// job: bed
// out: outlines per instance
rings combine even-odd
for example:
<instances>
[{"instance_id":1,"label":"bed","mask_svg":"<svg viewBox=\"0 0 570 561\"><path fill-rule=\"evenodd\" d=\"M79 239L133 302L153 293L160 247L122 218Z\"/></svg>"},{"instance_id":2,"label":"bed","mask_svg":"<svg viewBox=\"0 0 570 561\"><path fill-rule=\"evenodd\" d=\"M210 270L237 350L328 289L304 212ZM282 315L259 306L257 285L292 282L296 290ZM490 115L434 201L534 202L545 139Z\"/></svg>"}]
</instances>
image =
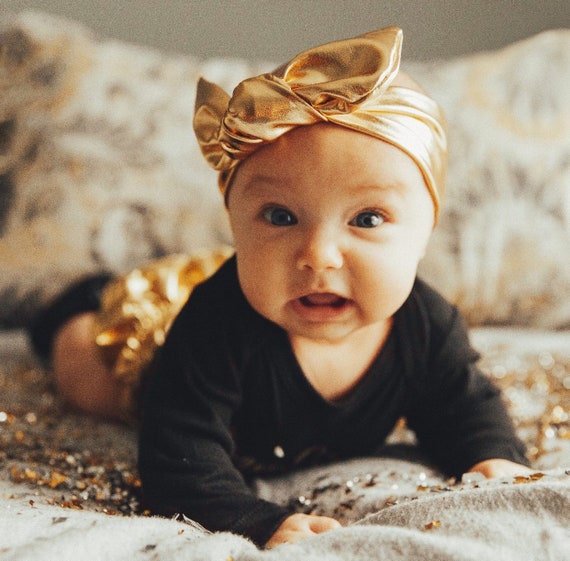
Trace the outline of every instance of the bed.
<instances>
[{"instance_id":1,"label":"bed","mask_svg":"<svg viewBox=\"0 0 570 561\"><path fill-rule=\"evenodd\" d=\"M70 281L94 271L123 272L164 254L210 249L231 241L215 177L202 160L190 129L195 83L200 74L230 90L240 79L273 66L271 61L196 59L99 38L79 24L35 12L0 17L0 465L0 558L8 560L134 560L145 559L234 560L274 559L365 560L570 560L570 105L570 30L549 31L503 49L451 59L403 65L446 109L451 146L447 203L420 272L461 308L470 326L472 342L481 353L481 368L500 385L533 465L532 475L487 481L470 474L457 481L445 478L416 453L412 436L403 425L395 427L387 456L316 467L286 477L257 480L254 485L258 495L305 511L337 517L344 528L298 543L263 552L242 537L226 533L212 534L182 516L170 520L154 517L142 509L136 462L136 427L104 422L71 411L54 392L50 372L32 353L23 328L38 308Z\"/></svg>"}]
</instances>

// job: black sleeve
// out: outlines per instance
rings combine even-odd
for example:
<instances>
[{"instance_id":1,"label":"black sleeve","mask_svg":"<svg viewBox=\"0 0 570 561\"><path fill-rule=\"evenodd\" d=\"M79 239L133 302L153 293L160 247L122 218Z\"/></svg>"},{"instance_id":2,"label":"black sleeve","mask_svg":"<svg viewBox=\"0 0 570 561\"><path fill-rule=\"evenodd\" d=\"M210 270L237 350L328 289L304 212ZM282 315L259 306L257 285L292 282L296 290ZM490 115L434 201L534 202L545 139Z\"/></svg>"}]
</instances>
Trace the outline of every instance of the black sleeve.
<instances>
[{"instance_id":1,"label":"black sleeve","mask_svg":"<svg viewBox=\"0 0 570 561\"><path fill-rule=\"evenodd\" d=\"M408 417L409 425L415 432L422 447L441 469L450 475L459 476L480 461L493 458L501 458L528 465L524 446L517 436L499 390L480 370L477 365L479 354L470 346L466 327L457 309L427 287L422 287L417 305L421 310L422 322L421 335L423 351L422 380L417 389Z\"/></svg>"},{"instance_id":2,"label":"black sleeve","mask_svg":"<svg viewBox=\"0 0 570 561\"><path fill-rule=\"evenodd\" d=\"M213 531L229 531L244 535L259 545L264 544L290 512L279 506L256 497L232 462L233 444L230 428L232 418L241 401L241 374L239 360L232 353L224 323L218 310L192 304L192 298L175 322L159 355L154 373L147 388L144 404L139 444L139 464L145 504L155 513L170 516L176 513L182 513Z\"/></svg>"}]
</instances>

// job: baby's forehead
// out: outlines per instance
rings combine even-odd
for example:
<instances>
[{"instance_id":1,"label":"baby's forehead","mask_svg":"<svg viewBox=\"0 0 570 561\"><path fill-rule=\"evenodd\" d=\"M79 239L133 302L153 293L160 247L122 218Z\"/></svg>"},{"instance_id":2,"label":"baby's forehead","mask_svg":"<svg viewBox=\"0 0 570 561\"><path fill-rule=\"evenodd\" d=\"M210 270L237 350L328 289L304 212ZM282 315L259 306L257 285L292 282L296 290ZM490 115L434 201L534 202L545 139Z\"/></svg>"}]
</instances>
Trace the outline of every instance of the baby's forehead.
<instances>
[{"instance_id":1,"label":"baby's forehead","mask_svg":"<svg viewBox=\"0 0 570 561\"><path fill-rule=\"evenodd\" d=\"M234 183L240 183L248 190L266 194L290 187L292 191L298 191L301 186L320 185L323 190L333 184L346 186L345 192L352 191L357 195L365 191L384 190L419 181L425 187L421 170L408 154L393 144L370 135L331 123L321 123L291 130L274 142L261 148L247 158L237 168Z\"/></svg>"}]
</instances>

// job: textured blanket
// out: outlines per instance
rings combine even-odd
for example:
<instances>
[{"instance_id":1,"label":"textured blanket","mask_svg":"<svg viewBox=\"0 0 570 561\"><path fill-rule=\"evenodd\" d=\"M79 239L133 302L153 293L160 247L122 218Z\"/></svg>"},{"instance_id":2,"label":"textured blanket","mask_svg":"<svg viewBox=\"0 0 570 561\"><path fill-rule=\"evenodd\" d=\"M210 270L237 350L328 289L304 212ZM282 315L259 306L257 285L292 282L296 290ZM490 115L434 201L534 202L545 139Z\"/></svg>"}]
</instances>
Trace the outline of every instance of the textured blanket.
<instances>
[{"instance_id":1,"label":"textured blanket","mask_svg":"<svg viewBox=\"0 0 570 561\"><path fill-rule=\"evenodd\" d=\"M317 467L284 477L256 482L255 490L261 497L295 506L298 511L334 516L344 524L341 529L269 551L261 551L244 538L227 533L211 534L184 518L169 520L153 517L141 510L138 500L139 482L135 466L135 431L123 426L104 423L69 412L52 391L49 373L32 362L21 335L0 338L0 559L12 561L149 560L175 559L208 561L251 560L455 560L570 560L570 434L568 413L570 409L570 341L568 333L548 334L486 331L474 335L476 345L483 351L482 368L504 386L506 398L522 437L527 441L535 469L533 475L490 481L471 475L458 482L447 480L417 456L411 436L401 427L393 434L389 456Z\"/></svg>"},{"instance_id":2,"label":"textured blanket","mask_svg":"<svg viewBox=\"0 0 570 561\"><path fill-rule=\"evenodd\" d=\"M182 522L142 517L110 517L100 513L73 510L63 511L58 507L32 503L15 507L5 500L0 503L0 556L7 560L120 560L179 559L200 561L277 560L403 560L472 561L478 560L513 561L570 560L570 473L558 475L544 475L540 479L488 484L467 484L450 491L424 492L420 497L387 507L349 526L291 545L287 544L270 551L259 551L248 540L229 534L207 534Z\"/></svg>"},{"instance_id":3,"label":"textured blanket","mask_svg":"<svg viewBox=\"0 0 570 561\"><path fill-rule=\"evenodd\" d=\"M570 473L563 470L536 473L528 477L489 481L472 476L460 484L449 485L439 480L437 474L419 464L400 461L381 460L375 465L368 461L368 467L382 483L379 488L371 484L369 475L362 475L367 462L352 462L340 467L340 474L360 474L340 487L336 505L341 505L340 517L349 523L343 530L319 537L299 546L304 558L342 559L415 560L462 560L503 559L508 560L570 559ZM350 506L351 496L355 503L349 515L342 509L344 495L344 506ZM334 514L332 503L326 514ZM310 488L320 489L313 484Z\"/></svg>"}]
</instances>

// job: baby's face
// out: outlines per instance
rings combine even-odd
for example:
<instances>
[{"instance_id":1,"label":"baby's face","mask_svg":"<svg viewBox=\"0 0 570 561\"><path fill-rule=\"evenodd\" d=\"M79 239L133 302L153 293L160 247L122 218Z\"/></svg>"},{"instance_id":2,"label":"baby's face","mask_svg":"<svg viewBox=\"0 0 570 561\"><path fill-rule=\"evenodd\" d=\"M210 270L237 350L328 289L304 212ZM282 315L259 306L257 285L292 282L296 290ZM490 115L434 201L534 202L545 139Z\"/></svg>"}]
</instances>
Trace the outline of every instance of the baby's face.
<instances>
[{"instance_id":1,"label":"baby's face","mask_svg":"<svg viewBox=\"0 0 570 561\"><path fill-rule=\"evenodd\" d=\"M388 321L408 297L433 227L434 207L420 170L410 157L392 145L368 135L329 123L296 128L253 154L238 167L229 195L228 207L236 251L240 284L247 299L258 312L287 331L291 337L303 337L320 341L339 342L364 327L374 327Z\"/></svg>"}]
</instances>

